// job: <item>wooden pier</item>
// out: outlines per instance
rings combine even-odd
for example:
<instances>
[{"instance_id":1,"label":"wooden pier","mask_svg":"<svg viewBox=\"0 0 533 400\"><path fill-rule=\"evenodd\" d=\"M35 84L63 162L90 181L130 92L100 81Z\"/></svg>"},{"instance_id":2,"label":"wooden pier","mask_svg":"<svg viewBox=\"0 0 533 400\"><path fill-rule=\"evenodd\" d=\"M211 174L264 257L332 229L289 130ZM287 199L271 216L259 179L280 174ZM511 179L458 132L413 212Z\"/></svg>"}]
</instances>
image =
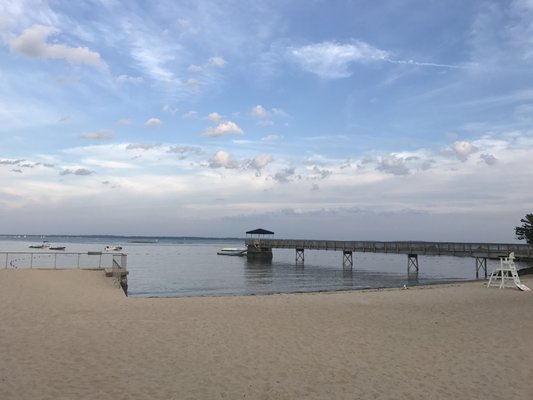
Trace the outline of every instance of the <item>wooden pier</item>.
<instances>
[{"instance_id":1,"label":"wooden pier","mask_svg":"<svg viewBox=\"0 0 533 400\"><path fill-rule=\"evenodd\" d=\"M524 260L533 260L533 246L525 244L484 243L446 242L396 241L341 241L319 240L306 240L251 238L244 241L248 248L248 255L253 257L259 254L272 258L272 249L294 249L296 253L296 262L304 263L304 250L327 250L343 252L343 267L353 267L353 259L352 254L356 252L369 253L381 253L404 254L408 257L408 273L412 269L418 271L419 266L418 261L418 255L445 256L471 257L476 259L476 277L481 269L487 277L487 259L497 259L501 257L506 257L513 251L517 259Z\"/></svg>"}]
</instances>

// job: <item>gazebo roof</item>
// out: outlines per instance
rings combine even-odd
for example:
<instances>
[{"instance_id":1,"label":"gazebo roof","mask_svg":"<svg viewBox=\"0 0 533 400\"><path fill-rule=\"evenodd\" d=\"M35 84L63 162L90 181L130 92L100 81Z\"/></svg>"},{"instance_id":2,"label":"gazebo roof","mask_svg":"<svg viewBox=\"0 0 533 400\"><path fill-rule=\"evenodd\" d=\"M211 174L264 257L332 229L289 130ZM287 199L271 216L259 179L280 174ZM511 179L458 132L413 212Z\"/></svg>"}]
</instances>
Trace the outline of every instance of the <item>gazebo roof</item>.
<instances>
[{"instance_id":1,"label":"gazebo roof","mask_svg":"<svg viewBox=\"0 0 533 400\"><path fill-rule=\"evenodd\" d=\"M251 234L268 235L273 235L274 233L274 232L260 228L259 229L251 230L252 231L247 231L246 234Z\"/></svg>"}]
</instances>

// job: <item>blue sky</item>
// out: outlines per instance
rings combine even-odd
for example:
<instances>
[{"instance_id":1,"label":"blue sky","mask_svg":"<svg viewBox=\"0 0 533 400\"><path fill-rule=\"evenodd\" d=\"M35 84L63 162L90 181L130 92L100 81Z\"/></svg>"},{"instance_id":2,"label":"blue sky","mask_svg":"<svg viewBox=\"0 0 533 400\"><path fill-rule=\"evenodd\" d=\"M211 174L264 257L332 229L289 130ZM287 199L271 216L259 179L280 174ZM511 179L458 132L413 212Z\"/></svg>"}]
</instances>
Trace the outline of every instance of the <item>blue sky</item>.
<instances>
[{"instance_id":1,"label":"blue sky","mask_svg":"<svg viewBox=\"0 0 533 400\"><path fill-rule=\"evenodd\" d=\"M391 240L514 241L514 228L533 205L533 130L533 0L490 1L486 0L324 1L90 1L0 0L0 230L5 233L22 233L241 236L246 230L262 227L276 231L276 237Z\"/></svg>"}]
</instances>

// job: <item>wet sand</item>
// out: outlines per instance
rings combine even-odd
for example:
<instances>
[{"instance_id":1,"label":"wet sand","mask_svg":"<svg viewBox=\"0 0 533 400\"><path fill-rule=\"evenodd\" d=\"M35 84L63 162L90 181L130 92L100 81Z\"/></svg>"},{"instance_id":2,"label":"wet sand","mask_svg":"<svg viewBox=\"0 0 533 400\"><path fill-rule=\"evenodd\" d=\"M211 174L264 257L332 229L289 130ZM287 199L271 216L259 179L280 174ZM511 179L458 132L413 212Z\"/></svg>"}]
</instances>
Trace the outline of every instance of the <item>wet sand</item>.
<instances>
[{"instance_id":1,"label":"wet sand","mask_svg":"<svg viewBox=\"0 0 533 400\"><path fill-rule=\"evenodd\" d=\"M389 290L309 294L161 299L127 298L102 272L71 270L0 270L0 399L271 399L533 399L533 292L484 287L484 282ZM533 288L533 279L529 277L522 281Z\"/></svg>"}]
</instances>

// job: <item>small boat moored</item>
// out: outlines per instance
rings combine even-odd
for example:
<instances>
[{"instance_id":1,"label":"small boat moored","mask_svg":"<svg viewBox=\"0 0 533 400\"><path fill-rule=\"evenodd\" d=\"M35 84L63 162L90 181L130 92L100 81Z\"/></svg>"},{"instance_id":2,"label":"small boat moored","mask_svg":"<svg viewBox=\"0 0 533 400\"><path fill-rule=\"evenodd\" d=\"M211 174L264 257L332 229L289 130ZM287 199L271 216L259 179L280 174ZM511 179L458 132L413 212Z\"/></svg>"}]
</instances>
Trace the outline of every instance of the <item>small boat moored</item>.
<instances>
[{"instance_id":1,"label":"small boat moored","mask_svg":"<svg viewBox=\"0 0 533 400\"><path fill-rule=\"evenodd\" d=\"M123 250L121 246L114 245L116 246L111 245L107 245L106 247L105 245L104 251L109 252L115 252Z\"/></svg>"},{"instance_id":2,"label":"small boat moored","mask_svg":"<svg viewBox=\"0 0 533 400\"><path fill-rule=\"evenodd\" d=\"M48 249L50 246L48 242L47 241L43 241L41 244L37 245L29 245L29 248L38 249Z\"/></svg>"},{"instance_id":3,"label":"small boat moored","mask_svg":"<svg viewBox=\"0 0 533 400\"><path fill-rule=\"evenodd\" d=\"M66 249L66 247L64 246L53 246L49 247L49 250L57 250L62 251Z\"/></svg>"},{"instance_id":4,"label":"small boat moored","mask_svg":"<svg viewBox=\"0 0 533 400\"><path fill-rule=\"evenodd\" d=\"M237 248L222 248L221 250L216 253L219 255L239 256L243 256L246 255L247 251L247 249Z\"/></svg>"}]
</instances>

